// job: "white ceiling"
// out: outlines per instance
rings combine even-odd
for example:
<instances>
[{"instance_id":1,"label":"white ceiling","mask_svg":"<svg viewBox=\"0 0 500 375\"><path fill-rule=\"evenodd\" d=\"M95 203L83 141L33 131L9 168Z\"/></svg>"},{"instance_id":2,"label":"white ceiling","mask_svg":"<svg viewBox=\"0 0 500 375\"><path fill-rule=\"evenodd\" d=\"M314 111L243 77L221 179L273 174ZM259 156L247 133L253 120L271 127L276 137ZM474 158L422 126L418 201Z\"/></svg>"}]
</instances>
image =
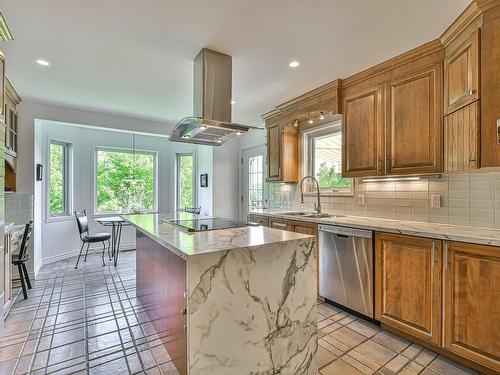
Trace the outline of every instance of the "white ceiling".
<instances>
[{"instance_id":1,"label":"white ceiling","mask_svg":"<svg viewBox=\"0 0 500 375\"><path fill-rule=\"evenodd\" d=\"M15 41L1 42L0 47L7 55L7 75L23 97L93 110L116 113L173 123L192 112L192 61L201 47L208 47L233 56L233 96L236 101L233 111L233 121L256 125L263 124L260 115L280 103L337 78L343 78L438 37L468 4L470 0L186 0L91 0L79 1L57 0L0 0L0 7L15 37ZM38 57L52 62L46 69L34 63ZM300 67L292 70L287 64L294 59L300 61Z\"/></svg>"}]
</instances>

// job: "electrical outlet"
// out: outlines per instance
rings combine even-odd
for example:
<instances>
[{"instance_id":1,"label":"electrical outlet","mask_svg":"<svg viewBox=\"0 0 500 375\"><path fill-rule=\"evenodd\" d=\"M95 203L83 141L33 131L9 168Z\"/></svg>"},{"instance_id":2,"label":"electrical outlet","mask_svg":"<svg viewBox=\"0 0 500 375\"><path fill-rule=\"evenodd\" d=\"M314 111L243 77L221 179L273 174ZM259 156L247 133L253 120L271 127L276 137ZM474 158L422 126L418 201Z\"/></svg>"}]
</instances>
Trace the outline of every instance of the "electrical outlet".
<instances>
[{"instance_id":1,"label":"electrical outlet","mask_svg":"<svg viewBox=\"0 0 500 375\"><path fill-rule=\"evenodd\" d=\"M358 205L365 205L365 198L364 194L358 194L357 197L357 201Z\"/></svg>"},{"instance_id":2,"label":"electrical outlet","mask_svg":"<svg viewBox=\"0 0 500 375\"><path fill-rule=\"evenodd\" d=\"M441 195L435 194L437 195L431 195L431 208L440 208L441 206Z\"/></svg>"}]
</instances>

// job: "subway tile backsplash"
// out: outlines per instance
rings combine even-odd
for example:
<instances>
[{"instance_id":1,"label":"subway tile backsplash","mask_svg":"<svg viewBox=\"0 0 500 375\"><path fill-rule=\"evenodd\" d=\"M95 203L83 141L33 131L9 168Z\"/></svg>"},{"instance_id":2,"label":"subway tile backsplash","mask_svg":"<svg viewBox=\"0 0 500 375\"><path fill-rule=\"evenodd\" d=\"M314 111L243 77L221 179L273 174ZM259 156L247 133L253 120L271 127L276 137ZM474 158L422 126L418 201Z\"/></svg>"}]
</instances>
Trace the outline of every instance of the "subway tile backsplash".
<instances>
[{"instance_id":1,"label":"subway tile backsplash","mask_svg":"<svg viewBox=\"0 0 500 375\"><path fill-rule=\"evenodd\" d=\"M25 224L33 219L33 195L31 194L5 193L5 222L8 223L21 224Z\"/></svg>"},{"instance_id":2,"label":"subway tile backsplash","mask_svg":"<svg viewBox=\"0 0 500 375\"><path fill-rule=\"evenodd\" d=\"M344 197L333 197L325 196L321 197L323 211L333 214L353 215L404 220L496 228L500 228L500 167L477 172L445 175L438 179L397 182L377 182L363 183L360 178L356 180L354 196ZM269 198L268 207L273 208L311 210L316 200L315 196L306 196L304 205L300 203L300 192L297 184L291 184L269 183ZM441 205L438 209L431 207L431 199L432 195L440 195ZM358 196L364 194L364 204L359 204Z\"/></svg>"}]
</instances>

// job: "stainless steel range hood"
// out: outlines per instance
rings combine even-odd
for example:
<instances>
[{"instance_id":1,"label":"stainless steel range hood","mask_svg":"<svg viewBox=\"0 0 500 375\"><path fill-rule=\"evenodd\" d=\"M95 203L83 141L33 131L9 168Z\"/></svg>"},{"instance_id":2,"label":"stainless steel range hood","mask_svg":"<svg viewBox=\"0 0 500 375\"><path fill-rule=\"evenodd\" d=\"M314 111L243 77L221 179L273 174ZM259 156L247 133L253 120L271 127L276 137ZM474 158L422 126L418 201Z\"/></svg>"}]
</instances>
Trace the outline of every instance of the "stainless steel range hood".
<instances>
[{"instance_id":1,"label":"stainless steel range hood","mask_svg":"<svg viewBox=\"0 0 500 375\"><path fill-rule=\"evenodd\" d=\"M176 126L169 137L170 141L219 146L232 137L240 135L250 129L261 129L261 128L239 124L231 122L232 78L232 57L227 55L205 48L199 52L194 61L194 93L193 116L182 119Z\"/></svg>"}]
</instances>

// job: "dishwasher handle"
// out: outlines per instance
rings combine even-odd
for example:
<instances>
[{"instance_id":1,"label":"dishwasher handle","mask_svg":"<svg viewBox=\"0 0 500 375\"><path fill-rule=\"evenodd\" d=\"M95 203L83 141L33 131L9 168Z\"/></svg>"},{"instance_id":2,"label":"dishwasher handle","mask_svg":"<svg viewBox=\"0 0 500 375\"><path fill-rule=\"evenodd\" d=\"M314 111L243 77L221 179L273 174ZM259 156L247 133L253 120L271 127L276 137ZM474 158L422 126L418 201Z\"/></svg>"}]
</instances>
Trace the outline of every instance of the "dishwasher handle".
<instances>
[{"instance_id":1,"label":"dishwasher handle","mask_svg":"<svg viewBox=\"0 0 500 375\"><path fill-rule=\"evenodd\" d=\"M373 231L346 227L326 225L319 225L317 229L321 232L325 232L335 234L340 237L346 238L351 237L359 237L373 239Z\"/></svg>"}]
</instances>

